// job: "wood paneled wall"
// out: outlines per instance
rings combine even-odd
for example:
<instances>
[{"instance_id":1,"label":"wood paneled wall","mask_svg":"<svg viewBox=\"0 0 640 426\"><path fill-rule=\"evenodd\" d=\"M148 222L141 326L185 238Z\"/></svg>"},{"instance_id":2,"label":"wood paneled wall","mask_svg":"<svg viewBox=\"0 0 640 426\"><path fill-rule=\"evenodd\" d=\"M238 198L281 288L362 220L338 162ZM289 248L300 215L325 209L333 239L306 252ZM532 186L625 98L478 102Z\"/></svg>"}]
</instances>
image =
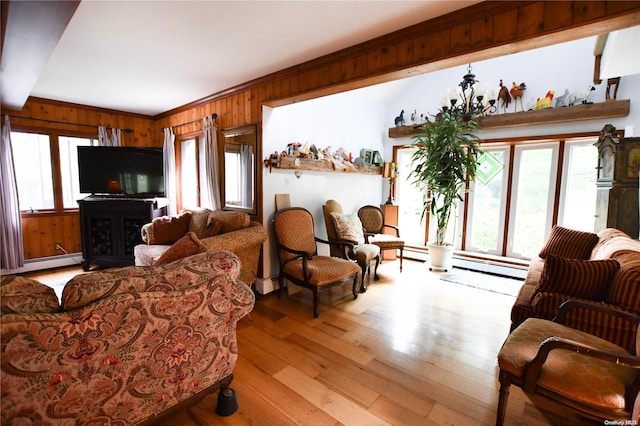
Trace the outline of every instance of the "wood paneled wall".
<instances>
[{"instance_id":1,"label":"wood paneled wall","mask_svg":"<svg viewBox=\"0 0 640 426\"><path fill-rule=\"evenodd\" d=\"M261 135L262 105L277 106L458 65L607 32L640 24L640 1L496 1L481 3L459 11L433 19L229 89L155 117L145 117L70 104L63 104L41 99L30 99L24 109L16 114L36 118L131 129L132 133L123 134L123 144L129 146L162 146L162 128L173 127L177 135L203 129L200 118L217 113L219 129L258 122L259 139ZM76 236L77 240L69 241L71 251L80 251L79 224L62 215L51 218L30 218L25 221L25 247L29 247L28 258L54 255L56 239L63 235L66 242L69 234ZM13 119L12 124L32 126L37 122ZM38 122L39 127L60 126L52 123ZM67 126L64 130L87 130L76 126ZM199 121L185 126L179 125L195 120Z\"/></svg>"},{"instance_id":2,"label":"wood paneled wall","mask_svg":"<svg viewBox=\"0 0 640 426\"><path fill-rule=\"evenodd\" d=\"M2 114L10 114L12 130L27 128L42 131L69 132L90 135L97 138L97 126L102 125L109 128L128 129L132 132L122 132L122 144L126 146L162 146L162 139L153 141L153 117L144 116L103 109L30 97L21 111L2 110ZM34 214L26 213L22 215L22 227L25 259L33 259L65 254L55 248L58 243L69 253L81 252L80 220L77 210ZM79 126L74 124L84 124Z\"/></svg>"}]
</instances>

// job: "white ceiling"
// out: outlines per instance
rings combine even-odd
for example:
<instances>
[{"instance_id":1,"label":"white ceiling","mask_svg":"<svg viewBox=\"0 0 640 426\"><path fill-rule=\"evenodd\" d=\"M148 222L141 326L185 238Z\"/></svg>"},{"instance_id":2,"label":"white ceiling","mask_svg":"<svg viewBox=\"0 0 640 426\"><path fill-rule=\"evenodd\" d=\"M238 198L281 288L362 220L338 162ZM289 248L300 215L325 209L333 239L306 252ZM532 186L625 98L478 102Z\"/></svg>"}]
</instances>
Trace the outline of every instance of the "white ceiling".
<instances>
[{"instance_id":1,"label":"white ceiling","mask_svg":"<svg viewBox=\"0 0 640 426\"><path fill-rule=\"evenodd\" d=\"M34 85L31 95L44 98L148 115L159 114L251 80L429 19L475 4L480 1L176 1L103 1L83 0Z\"/></svg>"}]
</instances>

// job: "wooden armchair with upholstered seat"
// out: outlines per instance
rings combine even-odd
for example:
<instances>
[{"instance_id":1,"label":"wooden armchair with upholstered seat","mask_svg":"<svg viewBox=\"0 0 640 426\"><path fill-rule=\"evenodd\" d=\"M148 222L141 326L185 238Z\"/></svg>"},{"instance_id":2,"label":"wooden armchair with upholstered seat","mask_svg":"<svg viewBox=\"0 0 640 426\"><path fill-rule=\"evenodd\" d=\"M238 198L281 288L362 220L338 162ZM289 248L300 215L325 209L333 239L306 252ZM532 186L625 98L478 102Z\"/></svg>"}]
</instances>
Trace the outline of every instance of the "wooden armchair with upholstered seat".
<instances>
[{"instance_id":1,"label":"wooden armchair with upholstered seat","mask_svg":"<svg viewBox=\"0 0 640 426\"><path fill-rule=\"evenodd\" d=\"M640 337L640 317L596 303L570 300L561 305L558 316L552 321L535 318L528 318L508 336L498 355L500 389L496 425L500 426L504 422L510 385L514 384L522 388L532 399L539 398L550 400L577 411L579 416L600 421L633 420L638 421L640 416L640 358L638 352L640 342L636 341L636 348L630 352L618 345L585 332L562 325L572 309L581 309L604 313L635 326Z\"/></svg>"},{"instance_id":2,"label":"wooden armchair with upholstered seat","mask_svg":"<svg viewBox=\"0 0 640 426\"><path fill-rule=\"evenodd\" d=\"M400 238L399 227L385 223L384 213L379 207L371 205L362 206L358 211L358 216L362 223L365 233L365 237L368 243L377 245L381 251L388 250L399 250L400 268L402 272L403 260L403 250L406 242ZM385 234L385 228L392 230L395 234Z\"/></svg>"},{"instance_id":3,"label":"wooden armchair with upholstered seat","mask_svg":"<svg viewBox=\"0 0 640 426\"><path fill-rule=\"evenodd\" d=\"M352 215L344 214L340 203L334 200L328 200L323 206L323 212L329 243L330 241L330 252L332 256L338 257L355 261L360 267L362 271L361 284L360 292L365 292L367 288L365 281L365 275L371 272L370 267L371 261L375 261L374 277L375 281L379 279L377 272L381 257L379 247L375 245L367 243L364 234L364 230L360 221L356 215Z\"/></svg>"},{"instance_id":4,"label":"wooden armchair with upholstered seat","mask_svg":"<svg viewBox=\"0 0 640 426\"><path fill-rule=\"evenodd\" d=\"M297 207L290 207L276 212L273 221L273 226L277 247L277 252L279 263L279 290L278 295L280 299L285 278L286 279L302 287L312 290L313 294L313 314L316 319L319 315L319 295L322 290L348 281L353 279L353 296L355 300L358 295L356 288L359 268L354 262L330 256L321 256L317 254L317 242L329 244L329 242L316 237L314 233L314 226L312 214L305 209Z\"/></svg>"}]
</instances>

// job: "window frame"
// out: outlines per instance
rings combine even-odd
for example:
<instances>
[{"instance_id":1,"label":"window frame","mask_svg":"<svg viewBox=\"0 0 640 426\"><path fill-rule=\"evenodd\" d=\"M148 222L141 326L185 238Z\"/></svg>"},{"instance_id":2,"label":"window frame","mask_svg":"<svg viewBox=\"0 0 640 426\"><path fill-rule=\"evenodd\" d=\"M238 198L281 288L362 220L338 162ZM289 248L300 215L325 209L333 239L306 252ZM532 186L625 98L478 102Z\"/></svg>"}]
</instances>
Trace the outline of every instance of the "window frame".
<instances>
[{"instance_id":1,"label":"window frame","mask_svg":"<svg viewBox=\"0 0 640 426\"><path fill-rule=\"evenodd\" d=\"M35 211L21 210L21 217L31 217L78 211L79 207L64 208L64 200L62 187L62 177L59 150L59 138L63 137L84 138L94 140L97 144L98 139L97 128L95 133L88 131L53 129L35 126L12 125L11 132L22 133L35 133L49 136L52 172L52 176L54 207L51 209L42 209Z\"/></svg>"}]
</instances>

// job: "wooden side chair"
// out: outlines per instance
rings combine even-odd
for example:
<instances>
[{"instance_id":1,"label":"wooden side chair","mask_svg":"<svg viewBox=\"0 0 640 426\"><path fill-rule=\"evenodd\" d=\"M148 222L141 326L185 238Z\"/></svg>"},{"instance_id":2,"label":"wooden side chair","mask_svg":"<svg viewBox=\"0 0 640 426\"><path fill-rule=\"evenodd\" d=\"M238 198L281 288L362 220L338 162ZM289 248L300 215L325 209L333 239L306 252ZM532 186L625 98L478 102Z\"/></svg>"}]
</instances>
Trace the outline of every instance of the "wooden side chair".
<instances>
[{"instance_id":1,"label":"wooden side chair","mask_svg":"<svg viewBox=\"0 0 640 426\"><path fill-rule=\"evenodd\" d=\"M365 281L365 275L368 273L370 277L371 271L370 266L372 261L375 261L374 277L375 281L379 279L377 272L381 257L379 247L375 245L366 243L363 227L359 219L354 215L345 215L341 206L336 200L328 200L323 206L323 212L329 243L330 241L330 253L332 256L355 261L360 267L362 272L360 292L365 292L367 288Z\"/></svg>"},{"instance_id":2,"label":"wooden side chair","mask_svg":"<svg viewBox=\"0 0 640 426\"><path fill-rule=\"evenodd\" d=\"M558 316L552 321L534 318L527 319L508 336L498 355L500 389L496 425L501 426L504 421L510 384L514 384L522 388L526 394L551 400L577 411L580 416L596 420L639 420L640 414L640 359L638 355L640 332L640 316L613 309L601 304L571 300L561 305ZM576 329L563 325L568 312L573 309L584 309L604 312L634 324L638 331L635 351L631 353L616 344Z\"/></svg>"},{"instance_id":3,"label":"wooden side chair","mask_svg":"<svg viewBox=\"0 0 640 426\"><path fill-rule=\"evenodd\" d=\"M400 238L399 227L385 223L384 213L379 207L371 205L362 206L358 211L358 215L363 225L367 242L379 246L381 251L388 250L399 250L400 268L402 272L403 260L403 250L406 242ZM392 230L396 235L384 234L385 228Z\"/></svg>"},{"instance_id":4,"label":"wooden side chair","mask_svg":"<svg viewBox=\"0 0 640 426\"><path fill-rule=\"evenodd\" d=\"M284 280L286 279L302 287L312 290L313 294L313 314L316 319L319 315L319 294L323 289L352 280L354 285L352 291L355 300L358 295L356 288L358 273L360 269L354 262L329 256L321 256L317 254L317 242L329 244L329 242L315 237L313 218L310 212L305 209L297 207L290 207L276 212L273 221L273 228L276 240L279 265L279 288L278 297L281 297Z\"/></svg>"}]
</instances>

